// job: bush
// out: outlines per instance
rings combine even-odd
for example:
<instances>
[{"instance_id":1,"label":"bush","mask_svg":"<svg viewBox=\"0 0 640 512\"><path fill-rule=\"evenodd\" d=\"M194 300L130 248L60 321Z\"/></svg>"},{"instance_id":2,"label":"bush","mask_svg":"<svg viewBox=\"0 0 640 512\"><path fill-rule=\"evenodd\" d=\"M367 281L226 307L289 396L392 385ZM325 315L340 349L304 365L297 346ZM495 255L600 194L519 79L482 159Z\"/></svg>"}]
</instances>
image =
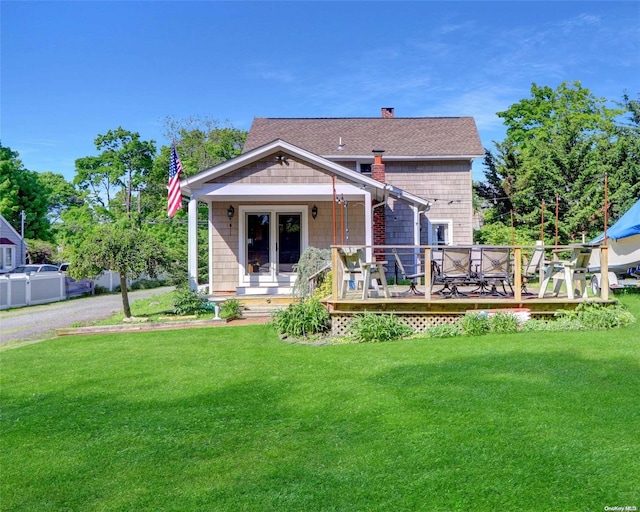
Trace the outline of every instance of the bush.
<instances>
[{"instance_id":1,"label":"bush","mask_svg":"<svg viewBox=\"0 0 640 512\"><path fill-rule=\"evenodd\" d=\"M165 286L165 282L160 279L141 279L132 283L129 287L130 290L142 290L158 288L158 287Z\"/></svg>"},{"instance_id":2,"label":"bush","mask_svg":"<svg viewBox=\"0 0 640 512\"><path fill-rule=\"evenodd\" d=\"M332 294L332 290L333 274L331 270L324 275L324 278L319 286L314 289L312 297L321 300Z\"/></svg>"},{"instance_id":3,"label":"bush","mask_svg":"<svg viewBox=\"0 0 640 512\"><path fill-rule=\"evenodd\" d=\"M574 331L585 329L584 325L576 319L567 318L567 316L553 320L546 320L532 319L522 324L520 331L523 332L530 332L534 331L545 332Z\"/></svg>"},{"instance_id":4,"label":"bush","mask_svg":"<svg viewBox=\"0 0 640 512\"><path fill-rule=\"evenodd\" d=\"M582 303L575 309L575 314L578 320L588 329L609 329L626 326L636 321L634 316L622 306L618 304L614 305L606 305L598 303Z\"/></svg>"},{"instance_id":5,"label":"bush","mask_svg":"<svg viewBox=\"0 0 640 512\"><path fill-rule=\"evenodd\" d=\"M293 295L302 299L307 299L310 295L309 281L310 277L331 263L331 251L328 249L320 249L313 247L308 247L302 254L299 260L293 267L297 274L297 278L293 287Z\"/></svg>"},{"instance_id":6,"label":"bush","mask_svg":"<svg viewBox=\"0 0 640 512\"><path fill-rule=\"evenodd\" d=\"M483 312L478 313L469 313L465 315L459 320L459 325L465 335L476 336L483 335L489 332L490 328L488 317L487 313Z\"/></svg>"},{"instance_id":7,"label":"bush","mask_svg":"<svg viewBox=\"0 0 640 512\"><path fill-rule=\"evenodd\" d=\"M210 303L204 295L193 290L185 288L180 288L174 292L173 296L174 306L174 313L177 315L194 315L211 312L213 309L213 304Z\"/></svg>"},{"instance_id":8,"label":"bush","mask_svg":"<svg viewBox=\"0 0 640 512\"><path fill-rule=\"evenodd\" d=\"M329 314L325 307L316 299L311 299L295 304L291 304L288 308L274 312L272 316L272 322L276 330L281 336L304 337L326 331L329 326Z\"/></svg>"},{"instance_id":9,"label":"bush","mask_svg":"<svg viewBox=\"0 0 640 512\"><path fill-rule=\"evenodd\" d=\"M233 319L241 317L242 309L241 304L239 300L234 298L230 298L221 304L220 309L220 317L223 318Z\"/></svg>"},{"instance_id":10,"label":"bush","mask_svg":"<svg viewBox=\"0 0 640 512\"><path fill-rule=\"evenodd\" d=\"M375 342L390 341L413 335L413 329L400 321L398 317L392 314L381 314L365 313L360 315L356 315L349 327L349 333L357 342Z\"/></svg>"},{"instance_id":11,"label":"bush","mask_svg":"<svg viewBox=\"0 0 640 512\"><path fill-rule=\"evenodd\" d=\"M425 336L432 338L445 338L458 336L464 334L460 326L455 324L443 324L428 328L425 332Z\"/></svg>"},{"instance_id":12,"label":"bush","mask_svg":"<svg viewBox=\"0 0 640 512\"><path fill-rule=\"evenodd\" d=\"M489 316L488 320L490 332L499 333L516 333L519 329L519 321L513 314L500 312Z\"/></svg>"}]
</instances>

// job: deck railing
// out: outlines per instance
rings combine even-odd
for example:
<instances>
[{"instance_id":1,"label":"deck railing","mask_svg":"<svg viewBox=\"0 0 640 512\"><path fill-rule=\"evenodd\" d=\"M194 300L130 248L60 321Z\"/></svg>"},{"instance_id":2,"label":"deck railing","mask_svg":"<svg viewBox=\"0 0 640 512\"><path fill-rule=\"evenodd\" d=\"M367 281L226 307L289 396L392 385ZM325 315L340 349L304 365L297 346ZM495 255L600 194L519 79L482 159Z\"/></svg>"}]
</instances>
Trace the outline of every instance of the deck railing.
<instances>
[{"instance_id":1,"label":"deck railing","mask_svg":"<svg viewBox=\"0 0 640 512\"><path fill-rule=\"evenodd\" d=\"M396 245L371 246L359 245L336 245L331 247L332 253L331 265L333 270L332 300L339 300L341 293L341 286L343 282L343 267L340 257L340 251L360 251L370 260L384 260L387 271L387 276L391 275L390 269L395 268L395 259L394 250L408 260L413 275L419 273L426 268L432 270L424 272L420 287L424 287L424 299L432 300L433 284L442 284L435 270L440 263L438 259L449 249L468 249L471 253L480 254L487 249L509 251L509 263L510 285L513 290L512 298L516 301L522 301L523 287L523 254L530 258L537 250L542 252L537 274L542 284L544 269L554 265L559 269L568 264L571 258L578 250L586 248L592 251L600 251L600 271L601 275L600 296L604 301L609 299L608 267L608 248L604 246L567 245L503 246L475 245L470 246ZM559 279L556 274L555 279Z\"/></svg>"}]
</instances>

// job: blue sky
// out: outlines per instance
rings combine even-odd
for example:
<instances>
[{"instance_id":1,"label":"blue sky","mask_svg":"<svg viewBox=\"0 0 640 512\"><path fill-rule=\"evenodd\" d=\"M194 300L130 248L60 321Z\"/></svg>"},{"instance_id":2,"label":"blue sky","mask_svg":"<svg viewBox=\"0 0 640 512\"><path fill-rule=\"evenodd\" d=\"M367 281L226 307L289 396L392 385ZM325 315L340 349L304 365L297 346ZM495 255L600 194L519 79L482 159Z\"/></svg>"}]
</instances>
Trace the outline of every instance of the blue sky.
<instances>
[{"instance_id":1,"label":"blue sky","mask_svg":"<svg viewBox=\"0 0 640 512\"><path fill-rule=\"evenodd\" d=\"M531 82L556 88L561 82L579 80L597 96L618 101L626 89L633 98L640 94L640 2L599 1L403 2L328 1L252 2L143 1L29 2L5 0L1 4L1 110L0 141L18 153L26 169L60 173L72 181L75 158L98 154L93 143L95 137L119 126L139 133L144 140L154 139L158 147L170 143L163 134L165 117L206 116L248 131L254 117L378 117L381 107L394 107L396 116L474 116L485 148L504 137L504 128L495 113L530 95ZM474 179L482 179L480 161L474 167Z\"/></svg>"}]
</instances>

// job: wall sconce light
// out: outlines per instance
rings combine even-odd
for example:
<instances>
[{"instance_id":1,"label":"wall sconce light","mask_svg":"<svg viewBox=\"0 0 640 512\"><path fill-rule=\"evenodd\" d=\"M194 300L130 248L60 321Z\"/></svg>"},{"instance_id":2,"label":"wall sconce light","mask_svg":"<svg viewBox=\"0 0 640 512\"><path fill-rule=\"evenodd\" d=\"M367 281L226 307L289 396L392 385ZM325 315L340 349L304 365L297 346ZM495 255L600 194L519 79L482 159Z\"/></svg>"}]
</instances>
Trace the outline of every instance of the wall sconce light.
<instances>
[{"instance_id":1,"label":"wall sconce light","mask_svg":"<svg viewBox=\"0 0 640 512\"><path fill-rule=\"evenodd\" d=\"M227 216L229 220L230 221L231 221L234 215L235 211L234 207L231 204L227 210Z\"/></svg>"},{"instance_id":2,"label":"wall sconce light","mask_svg":"<svg viewBox=\"0 0 640 512\"><path fill-rule=\"evenodd\" d=\"M318 214L318 209L316 205L314 204L311 211L312 218L315 220Z\"/></svg>"}]
</instances>

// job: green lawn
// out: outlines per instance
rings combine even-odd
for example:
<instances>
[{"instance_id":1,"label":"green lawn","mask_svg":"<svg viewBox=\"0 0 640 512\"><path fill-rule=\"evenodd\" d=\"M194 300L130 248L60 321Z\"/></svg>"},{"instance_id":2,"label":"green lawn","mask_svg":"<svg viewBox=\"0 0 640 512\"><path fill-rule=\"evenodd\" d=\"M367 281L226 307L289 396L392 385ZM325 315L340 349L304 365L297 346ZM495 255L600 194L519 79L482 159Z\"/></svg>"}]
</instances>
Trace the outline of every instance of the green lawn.
<instances>
[{"instance_id":1,"label":"green lawn","mask_svg":"<svg viewBox=\"0 0 640 512\"><path fill-rule=\"evenodd\" d=\"M5 511L114 511L419 511L601 511L607 506L640 506L640 323L616 331L549 333L415 340L376 344L309 346L283 343L267 325L63 338L1 351L0 510ZM623 297L636 316L640 316L640 295Z\"/></svg>"}]
</instances>

